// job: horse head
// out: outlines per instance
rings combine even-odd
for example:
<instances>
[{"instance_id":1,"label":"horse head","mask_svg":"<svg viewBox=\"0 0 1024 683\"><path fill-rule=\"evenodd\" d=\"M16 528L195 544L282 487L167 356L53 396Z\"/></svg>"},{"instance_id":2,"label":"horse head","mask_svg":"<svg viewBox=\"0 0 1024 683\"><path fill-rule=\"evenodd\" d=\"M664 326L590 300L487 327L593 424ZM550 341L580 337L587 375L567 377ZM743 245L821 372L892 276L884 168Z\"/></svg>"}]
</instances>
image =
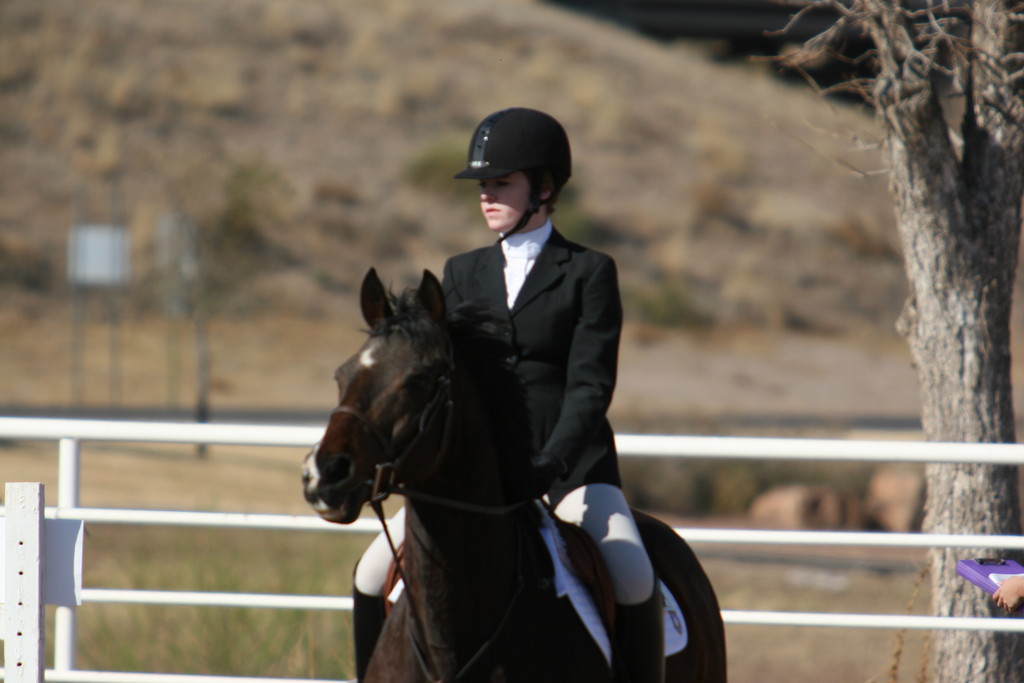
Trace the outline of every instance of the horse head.
<instances>
[{"instance_id":1,"label":"horse head","mask_svg":"<svg viewBox=\"0 0 1024 683\"><path fill-rule=\"evenodd\" d=\"M424 466L423 459L411 456L426 448L439 448L447 428L452 367L451 345L445 322L445 302L441 285L433 274L425 270L419 288L405 291L400 298L390 297L372 267L363 280L360 296L362 314L371 331L363 346L334 372L338 391L338 404L330 416L324 436L306 457L303 466L304 495L311 506L326 520L346 524L354 521L375 490L400 478L407 480L416 477L416 469Z\"/></svg>"}]
</instances>

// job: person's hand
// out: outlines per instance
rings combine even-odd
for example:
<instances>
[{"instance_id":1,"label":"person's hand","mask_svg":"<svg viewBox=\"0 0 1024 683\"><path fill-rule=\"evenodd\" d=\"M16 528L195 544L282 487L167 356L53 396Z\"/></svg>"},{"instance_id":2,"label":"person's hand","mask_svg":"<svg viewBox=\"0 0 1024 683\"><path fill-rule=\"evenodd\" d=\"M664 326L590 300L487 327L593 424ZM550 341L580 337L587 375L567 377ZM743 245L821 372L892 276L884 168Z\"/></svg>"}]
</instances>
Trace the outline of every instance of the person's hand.
<instances>
[{"instance_id":1,"label":"person's hand","mask_svg":"<svg viewBox=\"0 0 1024 683\"><path fill-rule=\"evenodd\" d=\"M532 497L539 498L546 494L558 477L563 476L566 472L566 467L564 462L555 458L544 455L533 457L531 461L533 485Z\"/></svg>"},{"instance_id":2,"label":"person's hand","mask_svg":"<svg viewBox=\"0 0 1024 683\"><path fill-rule=\"evenodd\" d=\"M1019 575L1005 579L998 589L993 594L993 599L998 606L1010 612L1015 611L1024 601L1024 575Z\"/></svg>"}]
</instances>

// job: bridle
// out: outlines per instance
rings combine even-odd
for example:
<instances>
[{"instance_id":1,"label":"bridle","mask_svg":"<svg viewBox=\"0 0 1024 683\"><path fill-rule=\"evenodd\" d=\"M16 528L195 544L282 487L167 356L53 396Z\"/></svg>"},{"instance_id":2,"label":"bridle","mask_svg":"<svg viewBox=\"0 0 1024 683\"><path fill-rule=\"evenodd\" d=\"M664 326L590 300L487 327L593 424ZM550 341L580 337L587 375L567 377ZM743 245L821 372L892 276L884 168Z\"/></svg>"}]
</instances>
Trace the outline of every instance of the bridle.
<instances>
[{"instance_id":1,"label":"bridle","mask_svg":"<svg viewBox=\"0 0 1024 683\"><path fill-rule=\"evenodd\" d=\"M397 475L402 465L410 455L419 451L427 441L428 437L443 420L443 426L436 453L444 453L449 446L454 420L453 403L451 393L451 380L454 368L452 352L449 348L447 368L437 379L437 385L432 396L416 420L410 422L416 429L405 447L399 451L396 445L405 441L401 432L396 438L388 438L364 412L353 406L339 405L331 413L344 413L352 416L371 434L386 456L385 461L376 465L368 502L377 514L385 528L382 505L392 494L437 505L480 514L499 515L508 514L528 503L528 499L505 505L490 505L473 503L420 491L398 484Z\"/></svg>"},{"instance_id":2,"label":"bridle","mask_svg":"<svg viewBox=\"0 0 1024 683\"><path fill-rule=\"evenodd\" d=\"M408 438L407 444L399 450L397 445L406 442L405 429L393 438L388 438L364 412L352 406L340 405L333 412L351 415L370 433L385 454L385 461L375 466L369 503L376 508L393 493L403 493L396 485L397 472L410 455L418 451L428 435L434 432L443 419L443 429L439 442L438 453L447 449L452 428L453 416L451 394L451 373L450 369L438 377L434 393L417 418L408 424L417 431Z\"/></svg>"},{"instance_id":3,"label":"bridle","mask_svg":"<svg viewBox=\"0 0 1024 683\"><path fill-rule=\"evenodd\" d=\"M507 515L532 501L528 499L505 505L488 505L471 503L412 489L398 484L397 477L401 465L413 454L424 448L429 436L443 423L443 430L438 441L437 453L444 453L449 447L454 418L451 388L454 364L452 351L449 347L447 369L438 378L434 393L416 420L409 422L417 430L400 452L396 446L404 441L401 433L395 438L389 439L364 412L352 406L340 405L332 413L342 413L352 416L372 435L387 457L386 461L376 465L368 502L381 523L399 578L405 579L400 557L389 529L382 503L393 494L439 506L485 515ZM523 578L520 573L516 590L495 632L457 674L454 680L458 681L490 648L504 629L523 590ZM440 680L433 673L421 646L410 628L409 638L421 669L430 680ZM410 601L409 606L413 617L422 631L423 623L414 603ZM521 530L517 537L517 545L522 546ZM519 547L516 555L521 556L523 548Z\"/></svg>"}]
</instances>

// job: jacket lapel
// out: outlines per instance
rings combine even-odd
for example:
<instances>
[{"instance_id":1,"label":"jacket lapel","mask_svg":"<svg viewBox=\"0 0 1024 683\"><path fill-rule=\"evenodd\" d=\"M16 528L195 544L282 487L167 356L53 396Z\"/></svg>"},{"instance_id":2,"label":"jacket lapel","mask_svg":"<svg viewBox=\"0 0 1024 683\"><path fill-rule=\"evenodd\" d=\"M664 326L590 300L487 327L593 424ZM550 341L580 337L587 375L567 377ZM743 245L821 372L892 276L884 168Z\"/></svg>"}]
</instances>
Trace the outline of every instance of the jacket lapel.
<instances>
[{"instance_id":1,"label":"jacket lapel","mask_svg":"<svg viewBox=\"0 0 1024 683\"><path fill-rule=\"evenodd\" d=\"M564 263L570 259L570 252L563 237L554 229L551 235L538 257L536 262L527 277L510 313L515 315L532 301L559 282L565 276Z\"/></svg>"},{"instance_id":2,"label":"jacket lapel","mask_svg":"<svg viewBox=\"0 0 1024 683\"><path fill-rule=\"evenodd\" d=\"M504 257L501 250L500 244L496 243L491 247L487 249L478 263L476 273L476 282L479 298L485 302L487 306L497 312L508 314L507 301L507 292L504 279Z\"/></svg>"}]
</instances>

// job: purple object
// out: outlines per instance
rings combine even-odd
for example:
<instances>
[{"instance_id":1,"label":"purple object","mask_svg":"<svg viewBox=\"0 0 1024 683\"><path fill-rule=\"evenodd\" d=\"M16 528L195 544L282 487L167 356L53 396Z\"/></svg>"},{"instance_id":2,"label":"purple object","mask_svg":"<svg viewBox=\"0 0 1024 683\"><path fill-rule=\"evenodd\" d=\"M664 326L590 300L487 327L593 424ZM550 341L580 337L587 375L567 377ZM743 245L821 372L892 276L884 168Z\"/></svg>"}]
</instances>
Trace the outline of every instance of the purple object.
<instances>
[{"instance_id":1,"label":"purple object","mask_svg":"<svg viewBox=\"0 0 1024 683\"><path fill-rule=\"evenodd\" d=\"M969 560L958 560L957 565L957 573L963 578L984 590L991 595L997 590L1001 581L1011 575L1024 574L1024 566L1012 560L1000 558L980 558ZM1024 603L1015 612L1024 613Z\"/></svg>"}]
</instances>

